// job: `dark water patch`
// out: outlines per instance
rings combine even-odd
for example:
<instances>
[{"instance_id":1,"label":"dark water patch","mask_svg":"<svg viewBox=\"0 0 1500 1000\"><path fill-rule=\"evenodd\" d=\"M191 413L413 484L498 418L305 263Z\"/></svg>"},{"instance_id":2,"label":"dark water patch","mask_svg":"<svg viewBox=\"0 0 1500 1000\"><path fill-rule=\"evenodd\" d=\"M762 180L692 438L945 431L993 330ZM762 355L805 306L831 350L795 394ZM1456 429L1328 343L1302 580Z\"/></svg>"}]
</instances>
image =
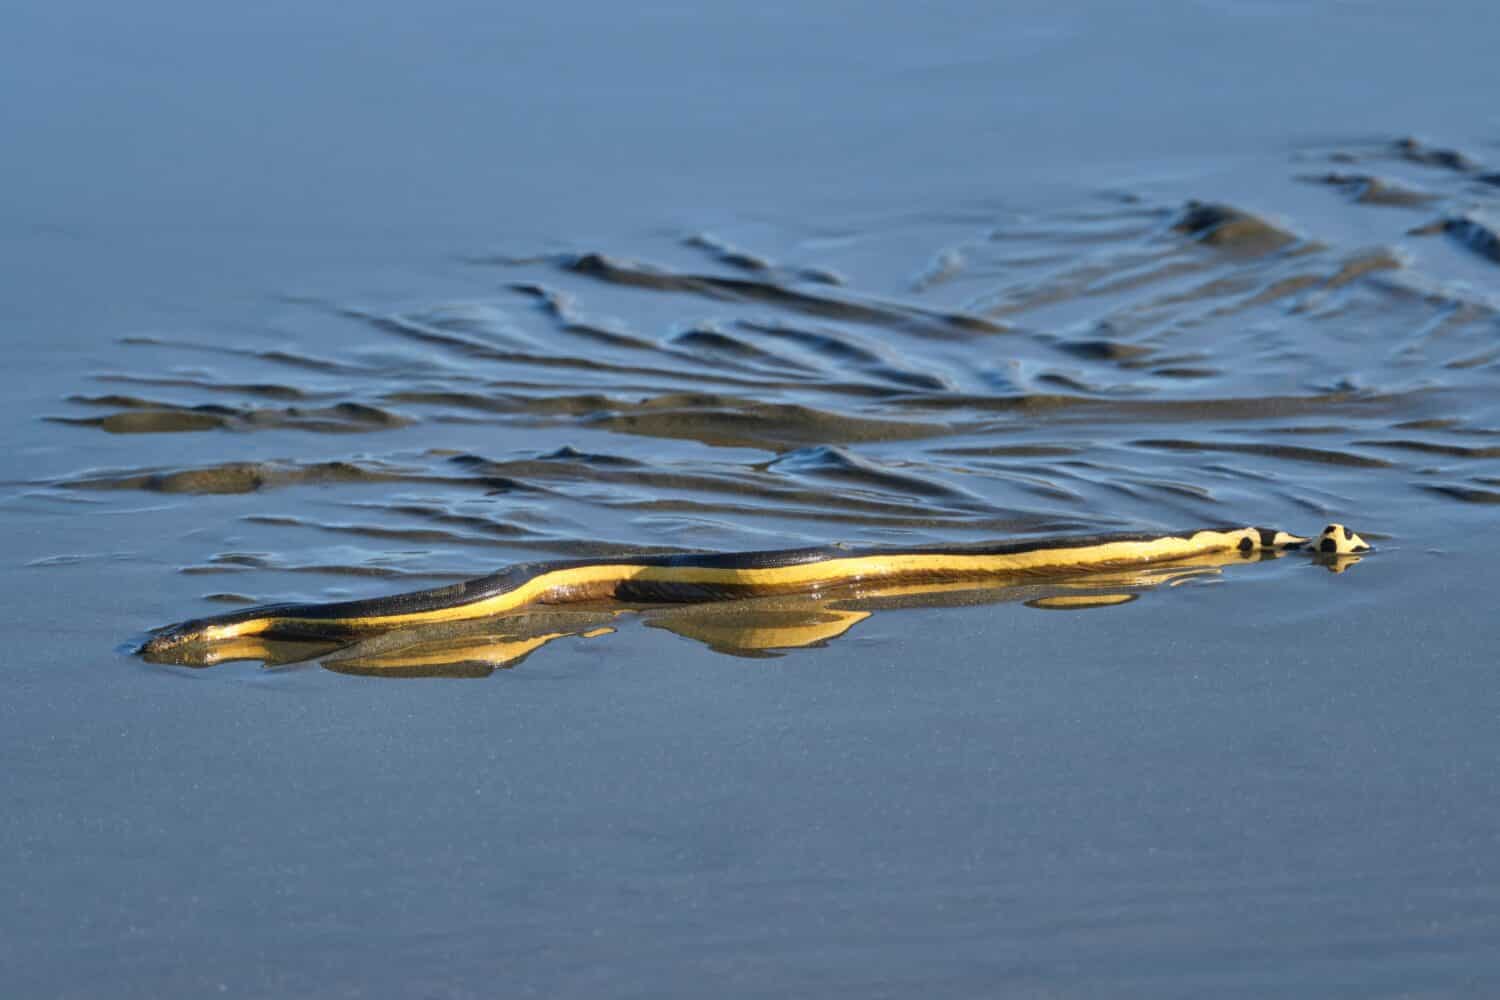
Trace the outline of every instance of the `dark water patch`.
<instances>
[{"instance_id":1,"label":"dark water patch","mask_svg":"<svg viewBox=\"0 0 1500 1000\"><path fill-rule=\"evenodd\" d=\"M1034 384L1047 388L1059 389L1074 393L1098 396L1129 393L1135 391L1132 387L1112 387L1100 382L1089 381L1079 374L1052 370L1037 372L1032 379Z\"/></svg>"},{"instance_id":2,"label":"dark water patch","mask_svg":"<svg viewBox=\"0 0 1500 1000\"><path fill-rule=\"evenodd\" d=\"M1258 216L1227 204L1196 201L1189 201L1171 227L1174 231L1190 237L1206 245L1248 254L1261 254L1283 249L1299 241L1298 237Z\"/></svg>"},{"instance_id":3,"label":"dark water patch","mask_svg":"<svg viewBox=\"0 0 1500 1000\"><path fill-rule=\"evenodd\" d=\"M809 283L838 287L848 286L849 282L845 276L837 271L826 268L814 267L799 267L793 274L798 280Z\"/></svg>"},{"instance_id":4,"label":"dark water patch","mask_svg":"<svg viewBox=\"0 0 1500 1000\"><path fill-rule=\"evenodd\" d=\"M258 603L256 598L243 594L231 592L213 592L202 595L201 599L208 602L241 605L252 605Z\"/></svg>"},{"instance_id":5,"label":"dark water patch","mask_svg":"<svg viewBox=\"0 0 1500 1000\"><path fill-rule=\"evenodd\" d=\"M1456 149L1431 146L1413 137L1405 137L1395 141L1392 146L1397 156L1406 162L1463 173L1472 173L1480 169L1480 164L1470 156Z\"/></svg>"},{"instance_id":6,"label":"dark water patch","mask_svg":"<svg viewBox=\"0 0 1500 1000\"><path fill-rule=\"evenodd\" d=\"M1121 360L1116 363L1119 368L1129 371L1142 371L1150 373L1159 368L1191 367L1204 364L1212 360L1213 354L1196 351L1185 351L1170 353L1151 353L1135 358Z\"/></svg>"},{"instance_id":7,"label":"dark water patch","mask_svg":"<svg viewBox=\"0 0 1500 1000\"><path fill-rule=\"evenodd\" d=\"M1500 446L1469 446L1412 439L1390 439L1388 440L1373 440L1356 442L1361 446L1390 448L1436 455L1464 458L1478 458L1483 459L1500 457Z\"/></svg>"},{"instance_id":8,"label":"dark water patch","mask_svg":"<svg viewBox=\"0 0 1500 1000\"><path fill-rule=\"evenodd\" d=\"M816 267L788 267L778 264L768 257L745 250L707 232L686 237L682 242L684 246L704 251L717 262L727 267L759 276L775 276L783 280L800 281L841 287L847 283L843 276L829 269Z\"/></svg>"},{"instance_id":9,"label":"dark water patch","mask_svg":"<svg viewBox=\"0 0 1500 1000\"><path fill-rule=\"evenodd\" d=\"M540 417L578 417L588 423L620 416L628 416L670 409L698 410L736 409L743 405L752 410L778 411L775 405L742 403L741 397L725 393L664 392L633 400L592 393L544 395L484 395L468 393L402 393L392 393L393 400L408 403L427 403L503 415L522 415ZM817 388L831 394L880 399L893 395L897 390L869 390L841 385L825 385Z\"/></svg>"},{"instance_id":10,"label":"dark water patch","mask_svg":"<svg viewBox=\"0 0 1500 1000\"><path fill-rule=\"evenodd\" d=\"M966 410L976 413L1020 413L1042 418L1071 421L1109 417L1125 417L1146 421L1269 420L1343 412L1360 413L1369 417L1381 416L1413 402L1424 390L1407 393L1380 393L1338 390L1299 396L1280 396L1162 399L1102 399L1096 397L1039 393L987 396L955 393L943 396L913 398L895 397L889 401L891 405L943 411Z\"/></svg>"},{"instance_id":11,"label":"dark water patch","mask_svg":"<svg viewBox=\"0 0 1500 1000\"><path fill-rule=\"evenodd\" d=\"M276 364L319 372L339 373L357 371L358 366L323 359L297 352L273 349L256 352L250 355L256 359Z\"/></svg>"},{"instance_id":12,"label":"dark water patch","mask_svg":"<svg viewBox=\"0 0 1500 1000\"><path fill-rule=\"evenodd\" d=\"M1254 255L1233 268L1198 269L1207 273L1191 282L1176 282L1151 298L1134 302L1126 312L1112 317L1111 324L1119 328L1147 323L1157 339L1207 326L1222 326L1225 321L1257 310L1265 316L1273 315L1263 307L1284 304L1284 311L1298 312L1326 302L1327 294L1378 267L1367 255L1337 265L1337 270L1330 271L1320 251L1310 244L1300 244L1300 253Z\"/></svg>"},{"instance_id":13,"label":"dark water patch","mask_svg":"<svg viewBox=\"0 0 1500 1000\"><path fill-rule=\"evenodd\" d=\"M473 454L462 454L449 457L449 462L489 474L499 472L508 477L554 477L569 471L581 477L615 474L623 470L629 475L637 471L649 471L652 466L630 457L603 453L583 452L569 446L564 446L551 452L538 455L533 458L497 461Z\"/></svg>"},{"instance_id":14,"label":"dark water patch","mask_svg":"<svg viewBox=\"0 0 1500 1000\"><path fill-rule=\"evenodd\" d=\"M1131 481L1136 485L1151 490L1195 500L1213 503L1219 503L1218 499L1210 489L1190 483L1160 479L1146 479L1138 478Z\"/></svg>"},{"instance_id":15,"label":"dark water patch","mask_svg":"<svg viewBox=\"0 0 1500 1000\"><path fill-rule=\"evenodd\" d=\"M1500 233L1494 225L1470 216L1462 216L1442 219L1410 231L1410 235L1446 234L1468 250L1491 262L1500 263Z\"/></svg>"},{"instance_id":16,"label":"dark water patch","mask_svg":"<svg viewBox=\"0 0 1500 1000\"><path fill-rule=\"evenodd\" d=\"M1071 341L1059 341L1054 345L1059 350L1074 357L1092 361L1130 361L1145 358L1153 353L1153 348L1147 345L1135 344L1107 339L1083 339Z\"/></svg>"},{"instance_id":17,"label":"dark water patch","mask_svg":"<svg viewBox=\"0 0 1500 1000\"><path fill-rule=\"evenodd\" d=\"M539 461L581 463L594 467L605 466L613 468L640 468L642 463L630 457L603 453L581 451L569 445L564 445L553 451L538 456Z\"/></svg>"},{"instance_id":18,"label":"dark water patch","mask_svg":"<svg viewBox=\"0 0 1500 1000\"><path fill-rule=\"evenodd\" d=\"M760 275L765 275L777 270L776 265L767 258L742 250L710 234L704 233L686 237L682 245L707 252L718 262L728 267Z\"/></svg>"},{"instance_id":19,"label":"dark water patch","mask_svg":"<svg viewBox=\"0 0 1500 1000\"><path fill-rule=\"evenodd\" d=\"M892 407L940 412L966 411L976 413L1014 413L1041 414L1077 408L1085 408L1104 402L1090 397L1057 393L1023 392L984 394L955 392L939 396L907 395L892 397L888 402Z\"/></svg>"},{"instance_id":20,"label":"dark water patch","mask_svg":"<svg viewBox=\"0 0 1500 1000\"><path fill-rule=\"evenodd\" d=\"M1489 505L1500 504L1500 490L1486 489L1479 487L1448 483L1446 484L1420 484L1422 489L1467 503Z\"/></svg>"},{"instance_id":21,"label":"dark water patch","mask_svg":"<svg viewBox=\"0 0 1500 1000\"><path fill-rule=\"evenodd\" d=\"M1413 323L1439 324L1460 322L1464 320L1487 321L1497 315L1495 306L1461 287L1450 284L1441 285L1424 276L1404 270L1369 277L1369 283L1382 295L1389 307L1409 309ZM1318 318L1336 318L1334 313L1324 313Z\"/></svg>"},{"instance_id":22,"label":"dark water patch","mask_svg":"<svg viewBox=\"0 0 1500 1000\"><path fill-rule=\"evenodd\" d=\"M901 388L945 392L952 388L952 381L942 375L920 370L898 362L840 332L829 330L809 330L786 325L749 321L738 321L737 327L757 335L783 341L840 364L846 365L864 376ZM848 386L837 386L835 390L848 395ZM832 387L824 383L825 391Z\"/></svg>"},{"instance_id":23,"label":"dark water patch","mask_svg":"<svg viewBox=\"0 0 1500 1000\"><path fill-rule=\"evenodd\" d=\"M403 390L387 393L385 398L392 403L466 410L494 414L536 413L546 404L528 404L528 397L437 389L439 390ZM592 393L592 395L567 397L564 401L549 401L550 405L542 412L590 412L594 409L608 407L608 397ZM595 406L589 406L589 400L595 401Z\"/></svg>"},{"instance_id":24,"label":"dark water patch","mask_svg":"<svg viewBox=\"0 0 1500 1000\"><path fill-rule=\"evenodd\" d=\"M515 282L508 286L511 290L535 300L538 308L544 313L563 322L570 321L574 313L573 299L564 292L534 282Z\"/></svg>"},{"instance_id":25,"label":"dark water patch","mask_svg":"<svg viewBox=\"0 0 1500 1000\"><path fill-rule=\"evenodd\" d=\"M137 410L89 418L51 416L44 418L52 422L97 428L115 434L143 434L197 432L227 428L234 425L230 415L193 408L179 410Z\"/></svg>"},{"instance_id":26,"label":"dark water patch","mask_svg":"<svg viewBox=\"0 0 1500 1000\"><path fill-rule=\"evenodd\" d=\"M1447 362L1443 367L1453 370L1465 370L1485 367L1500 362L1500 347L1481 352L1477 354Z\"/></svg>"},{"instance_id":27,"label":"dark water patch","mask_svg":"<svg viewBox=\"0 0 1500 1000\"><path fill-rule=\"evenodd\" d=\"M1458 425L1458 421L1454 418L1430 418L1397 422L1391 425L1394 429L1403 430L1446 430L1455 429Z\"/></svg>"},{"instance_id":28,"label":"dark water patch","mask_svg":"<svg viewBox=\"0 0 1500 1000\"><path fill-rule=\"evenodd\" d=\"M1074 445L1028 444L995 444L991 445L957 446L932 449L933 454L947 455L961 457L1059 457L1078 454L1081 449Z\"/></svg>"},{"instance_id":29,"label":"dark water patch","mask_svg":"<svg viewBox=\"0 0 1500 1000\"><path fill-rule=\"evenodd\" d=\"M787 341L836 361L865 365L883 364L885 359L878 351L857 341L847 334L829 330L812 330L785 325L750 321L740 321L739 326L746 330Z\"/></svg>"},{"instance_id":30,"label":"dark water patch","mask_svg":"<svg viewBox=\"0 0 1500 1000\"><path fill-rule=\"evenodd\" d=\"M93 375L95 381L167 388L184 388L202 391L288 400L303 400L333 394L326 392L316 392L290 385L271 383L252 383L218 382L205 378L194 378L183 376L149 376L115 373Z\"/></svg>"},{"instance_id":31,"label":"dark water patch","mask_svg":"<svg viewBox=\"0 0 1500 1000\"><path fill-rule=\"evenodd\" d=\"M461 409L504 415L583 417L620 410L629 410L642 404L636 401L614 397L596 392L539 394L503 393L486 394L467 392L415 391L389 393L392 401Z\"/></svg>"},{"instance_id":32,"label":"dark water patch","mask_svg":"<svg viewBox=\"0 0 1500 1000\"><path fill-rule=\"evenodd\" d=\"M1149 373L1155 377L1192 380L1214 378L1224 374L1222 370L1211 368L1199 368L1180 366L1170 366L1150 369Z\"/></svg>"},{"instance_id":33,"label":"dark water patch","mask_svg":"<svg viewBox=\"0 0 1500 1000\"><path fill-rule=\"evenodd\" d=\"M70 401L86 405L122 407L121 411L97 417L46 417L53 422L95 427L118 434L191 432L224 429L239 430L279 428L328 433L358 433L406 426L412 421L403 415L366 403L344 402L322 407L237 407L220 404L181 405L129 396L110 395L97 397L70 397Z\"/></svg>"},{"instance_id":34,"label":"dark water patch","mask_svg":"<svg viewBox=\"0 0 1500 1000\"><path fill-rule=\"evenodd\" d=\"M531 358L532 354L502 347L455 332L443 330L424 323L418 318L398 315L381 315L354 308L346 308L338 311L347 318L364 323L383 332L412 340L430 347L439 347L468 358L503 362Z\"/></svg>"},{"instance_id":35,"label":"dark water patch","mask_svg":"<svg viewBox=\"0 0 1500 1000\"><path fill-rule=\"evenodd\" d=\"M440 504L416 502L402 499L378 503L350 503L349 506L369 509L382 514L418 518L461 530L467 537L479 539L514 539L537 536L538 531L510 520L499 520L494 517L474 514L462 514ZM298 518L285 523L301 525L306 523Z\"/></svg>"},{"instance_id":36,"label":"dark water patch","mask_svg":"<svg viewBox=\"0 0 1500 1000\"><path fill-rule=\"evenodd\" d=\"M1216 315L1232 315L1242 310L1272 303L1276 303L1310 289L1326 285L1329 280L1318 274L1300 274L1280 278L1269 282L1247 295L1240 301L1219 311Z\"/></svg>"},{"instance_id":37,"label":"dark water patch","mask_svg":"<svg viewBox=\"0 0 1500 1000\"><path fill-rule=\"evenodd\" d=\"M556 319L564 332L590 339L609 346L645 351L655 351L660 349L655 342L618 328L584 317L576 311L572 298L565 293L540 284L523 282L510 285L510 289L535 299L542 311Z\"/></svg>"},{"instance_id":38,"label":"dark water patch","mask_svg":"<svg viewBox=\"0 0 1500 1000\"><path fill-rule=\"evenodd\" d=\"M333 430L401 427L411 423L410 419L402 415L373 405L353 402L343 402L332 406L315 409L289 409L278 411L252 411L248 419L252 423L264 423L271 425L297 422L305 429L329 429Z\"/></svg>"},{"instance_id":39,"label":"dark water patch","mask_svg":"<svg viewBox=\"0 0 1500 1000\"><path fill-rule=\"evenodd\" d=\"M99 490L142 490L152 492L182 494L238 494L292 486L333 484L438 483L479 486L487 490L522 490L528 487L511 479L482 475L470 477L435 475L413 466L369 461L336 460L325 462L300 463L289 461L235 462L182 469L94 473L58 480L52 485L74 489Z\"/></svg>"},{"instance_id":40,"label":"dark water patch","mask_svg":"<svg viewBox=\"0 0 1500 1000\"><path fill-rule=\"evenodd\" d=\"M670 340L671 345L684 350L699 359L729 359L766 366L783 371L811 373L815 370L795 360L766 350L724 331L708 327L697 327L674 335Z\"/></svg>"},{"instance_id":41,"label":"dark water patch","mask_svg":"<svg viewBox=\"0 0 1500 1000\"><path fill-rule=\"evenodd\" d=\"M1351 429L1348 425L1340 424L1300 424L1283 426L1269 426L1260 429L1260 433L1271 434L1324 435L1328 436L1345 435L1349 433Z\"/></svg>"},{"instance_id":42,"label":"dark water patch","mask_svg":"<svg viewBox=\"0 0 1500 1000\"><path fill-rule=\"evenodd\" d=\"M1396 181L1372 175L1333 172L1304 178L1309 181L1338 188L1357 203L1393 207L1421 207L1438 199L1439 195L1405 186Z\"/></svg>"},{"instance_id":43,"label":"dark water patch","mask_svg":"<svg viewBox=\"0 0 1500 1000\"><path fill-rule=\"evenodd\" d=\"M754 385L755 381L686 371L666 367L625 364L595 356L577 356L561 353L547 354L503 349L459 335L433 329L405 317L375 315L354 310L345 310L346 315L357 318L382 331L456 353L465 358L482 361L498 366L525 365L539 368L578 371L607 376L630 376L678 381L686 379L712 379L722 384Z\"/></svg>"},{"instance_id":44,"label":"dark water patch","mask_svg":"<svg viewBox=\"0 0 1500 1000\"><path fill-rule=\"evenodd\" d=\"M576 318L568 296L539 286L521 283L512 287L535 296L544 303L544 309L561 319L564 331L583 334L614 346L623 346L685 361L692 366L706 364L762 374L767 372L811 375L818 370L793 358L770 351L713 325L697 325L679 333L660 344ZM754 384L744 378L726 384ZM680 375L675 372L666 372L667 376Z\"/></svg>"},{"instance_id":45,"label":"dark water patch","mask_svg":"<svg viewBox=\"0 0 1500 1000\"><path fill-rule=\"evenodd\" d=\"M1399 270L1406 266L1407 262L1404 257L1389 249L1382 248L1357 254L1345 263L1341 265L1339 269L1327 282L1328 288L1337 288L1378 272Z\"/></svg>"},{"instance_id":46,"label":"dark water patch","mask_svg":"<svg viewBox=\"0 0 1500 1000\"><path fill-rule=\"evenodd\" d=\"M806 292L769 282L701 275L684 275L592 253L572 258L564 264L569 271L612 283L646 290L690 294L719 299L761 303L815 316L913 331L1003 333L1009 330L1007 326L981 317L961 312L942 312L906 305L867 302L850 298L838 298Z\"/></svg>"},{"instance_id":47,"label":"dark water patch","mask_svg":"<svg viewBox=\"0 0 1500 1000\"><path fill-rule=\"evenodd\" d=\"M1067 257L1069 263L1046 274L1021 276L999 290L983 293L965 303L965 311L994 316L1012 315L1087 299L1117 297L1131 291L1164 284L1211 269L1213 261L1183 258L1175 248L1134 248L1107 254L1101 259L1087 258L1080 264Z\"/></svg>"},{"instance_id":48,"label":"dark water patch","mask_svg":"<svg viewBox=\"0 0 1500 1000\"><path fill-rule=\"evenodd\" d=\"M1388 468L1393 464L1384 460L1347 451L1273 444L1222 442L1208 442L1174 439L1145 439L1131 442L1133 446L1163 450L1197 452L1227 452L1257 455L1286 460L1361 468Z\"/></svg>"},{"instance_id":49,"label":"dark water patch","mask_svg":"<svg viewBox=\"0 0 1500 1000\"><path fill-rule=\"evenodd\" d=\"M875 364L863 369L864 373L880 381L902 390L914 390L930 392L943 392L952 391L953 385L950 381L942 376L913 371L890 364Z\"/></svg>"},{"instance_id":50,"label":"dark water patch","mask_svg":"<svg viewBox=\"0 0 1500 1000\"><path fill-rule=\"evenodd\" d=\"M598 393L566 393L539 391L532 393L447 393L443 391L400 391L390 394L389 401L437 407L520 417L594 417L612 412L633 412L639 409L654 409L664 405L694 405L687 400L699 400L699 405L717 405L717 400L736 399L723 393L687 393L653 390L644 396L631 399ZM840 384L823 384L816 388L825 393L862 399L882 399L896 390ZM767 388L788 388L780 382L775 382Z\"/></svg>"},{"instance_id":51,"label":"dark water patch","mask_svg":"<svg viewBox=\"0 0 1500 1000\"><path fill-rule=\"evenodd\" d=\"M759 448L868 441L912 440L951 434L951 428L944 424L847 415L796 404L757 403L728 399L701 399L668 396L659 397L632 408L596 414L588 420L589 425L623 433L653 437L696 440L714 446Z\"/></svg>"}]
</instances>

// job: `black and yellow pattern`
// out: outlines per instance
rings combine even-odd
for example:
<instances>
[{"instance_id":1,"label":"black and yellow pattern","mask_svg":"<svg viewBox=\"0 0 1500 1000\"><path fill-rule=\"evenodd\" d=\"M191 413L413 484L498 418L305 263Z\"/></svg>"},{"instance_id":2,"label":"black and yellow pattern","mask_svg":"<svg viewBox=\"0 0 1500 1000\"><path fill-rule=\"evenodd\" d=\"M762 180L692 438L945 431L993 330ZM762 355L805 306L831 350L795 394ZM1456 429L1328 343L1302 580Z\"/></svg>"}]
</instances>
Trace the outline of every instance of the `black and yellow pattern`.
<instances>
[{"instance_id":1,"label":"black and yellow pattern","mask_svg":"<svg viewBox=\"0 0 1500 1000\"><path fill-rule=\"evenodd\" d=\"M1268 528L1207 529L1177 534L1140 533L1060 537L968 545L873 548L823 547L743 553L655 556L593 561L559 561L517 565L498 573L447 587L371 599L331 603L269 605L185 622L158 630L139 649L148 658L181 661L223 660L223 651L260 646L265 642L340 643L408 628L449 625L567 607L583 608L605 604L686 604L798 594L813 595L864 588L937 587L968 582L1013 583L1183 562L1229 562L1268 553L1305 549L1326 555L1345 556L1369 549L1360 537L1335 523L1315 540ZM219 647L219 652L185 658L188 647Z\"/></svg>"}]
</instances>

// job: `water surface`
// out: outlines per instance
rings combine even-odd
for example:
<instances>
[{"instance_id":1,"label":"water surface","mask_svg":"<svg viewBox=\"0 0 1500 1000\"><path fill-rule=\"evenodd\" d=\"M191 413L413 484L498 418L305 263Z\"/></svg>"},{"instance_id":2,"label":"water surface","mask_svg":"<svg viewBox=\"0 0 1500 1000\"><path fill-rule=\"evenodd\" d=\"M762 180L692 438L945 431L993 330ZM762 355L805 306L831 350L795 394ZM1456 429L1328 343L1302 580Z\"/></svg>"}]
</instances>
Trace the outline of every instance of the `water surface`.
<instances>
[{"instance_id":1,"label":"water surface","mask_svg":"<svg viewBox=\"0 0 1500 1000\"><path fill-rule=\"evenodd\" d=\"M857 995L1486 995L1496 976L1493 513L1500 494L1496 147L1479 6L1418 15L1398 5L1191 4L1149 17L1104 8L913 11L493 11L453 4L417 22L267 7L228 18L162 2L122 17L93 7L24 9L6 65L8 130L0 307L11 350L3 476L12 696L4 700L0 975L18 995ZM634 552L930 542L1251 522L1309 532L1345 520L1379 549L1340 574L1298 557L1095 587L1140 600L1062 611L1033 591L584 619L525 650L460 635L462 670L424 670L397 647L271 669L240 661L198 670L139 662L125 648L148 627L253 601L338 599L437 585L518 561Z\"/></svg>"}]
</instances>

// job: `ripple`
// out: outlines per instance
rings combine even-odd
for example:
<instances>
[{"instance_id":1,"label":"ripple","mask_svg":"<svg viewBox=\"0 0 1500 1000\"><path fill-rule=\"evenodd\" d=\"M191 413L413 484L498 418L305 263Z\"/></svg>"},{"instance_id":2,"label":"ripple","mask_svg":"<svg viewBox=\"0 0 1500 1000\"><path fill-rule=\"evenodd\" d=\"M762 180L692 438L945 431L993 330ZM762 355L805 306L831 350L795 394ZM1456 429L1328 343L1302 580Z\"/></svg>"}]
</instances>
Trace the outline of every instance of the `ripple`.
<instances>
[{"instance_id":1,"label":"ripple","mask_svg":"<svg viewBox=\"0 0 1500 1000\"><path fill-rule=\"evenodd\" d=\"M196 529L231 523L247 537L188 558L183 572L390 578L455 575L514 559L822 544L963 541L1047 531L1173 528L1205 519L1268 523L1448 503L1455 512L1495 501L1500 355L1494 347L1500 304L1474 276L1496 258L1494 171L1465 153L1413 140L1382 140L1330 152L1331 167L1286 178L1325 187L1335 224L1271 213L1203 191L1095 199L1056 211L934 213L855 225L832 240L814 227L767 230L656 234L621 244L473 261L469 289L424 302L288 300L277 331L126 337L51 419L79 434L107 431L110 468L84 469L31 485L104 514L129 509L115 494L159 493ZM800 610L747 629L764 635L849 621ZM1429 211L1434 242L1409 243L1402 208ZM726 650L724 623L676 622ZM1390 245L1347 245L1340 233L1387 233ZM364 667L388 670L390 650L369 652Z\"/></svg>"}]
</instances>

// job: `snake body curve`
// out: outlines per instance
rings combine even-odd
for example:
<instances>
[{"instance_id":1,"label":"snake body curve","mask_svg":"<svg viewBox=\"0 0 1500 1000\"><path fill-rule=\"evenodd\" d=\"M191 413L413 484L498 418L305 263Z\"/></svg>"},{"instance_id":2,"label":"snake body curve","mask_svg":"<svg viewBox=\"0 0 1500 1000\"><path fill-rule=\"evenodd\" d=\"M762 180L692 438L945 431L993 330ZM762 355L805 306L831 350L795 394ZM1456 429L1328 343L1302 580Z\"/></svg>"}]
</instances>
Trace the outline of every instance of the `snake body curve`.
<instances>
[{"instance_id":1,"label":"snake body curve","mask_svg":"<svg viewBox=\"0 0 1500 1000\"><path fill-rule=\"evenodd\" d=\"M265 605L158 628L140 647L141 654L160 655L191 645L249 637L294 640L346 639L409 627L490 618L537 607L611 601L629 603L695 603L782 594L813 593L872 584L933 583L1061 577L1221 554L1228 559L1302 549L1333 556L1365 552L1370 546L1340 524L1330 524L1316 539L1262 527L1207 529L1172 534L1134 533L1056 537L961 545L855 548L836 546L721 554L663 555L518 564L491 575L440 588L367 599L329 603Z\"/></svg>"}]
</instances>

